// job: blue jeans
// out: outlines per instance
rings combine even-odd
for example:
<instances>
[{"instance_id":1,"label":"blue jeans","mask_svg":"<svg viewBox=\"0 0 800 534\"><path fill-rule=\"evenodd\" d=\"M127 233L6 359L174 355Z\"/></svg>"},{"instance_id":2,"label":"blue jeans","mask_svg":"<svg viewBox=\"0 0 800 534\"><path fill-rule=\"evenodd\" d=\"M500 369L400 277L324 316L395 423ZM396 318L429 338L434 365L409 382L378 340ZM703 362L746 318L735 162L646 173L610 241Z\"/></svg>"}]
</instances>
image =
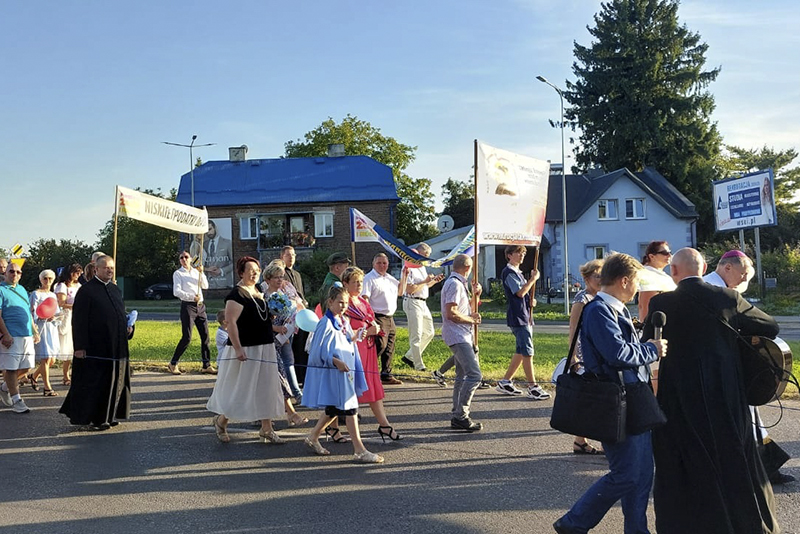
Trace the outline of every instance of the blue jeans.
<instances>
[{"instance_id":1,"label":"blue jeans","mask_svg":"<svg viewBox=\"0 0 800 534\"><path fill-rule=\"evenodd\" d=\"M297 397L302 395L302 392L299 386L294 367L294 356L292 348L292 337L290 337L284 345L275 344L276 352L282 363L285 376L290 386L292 396Z\"/></svg>"},{"instance_id":2,"label":"blue jeans","mask_svg":"<svg viewBox=\"0 0 800 534\"><path fill-rule=\"evenodd\" d=\"M624 442L616 444L602 443L611 470L588 489L561 520L564 525L580 532L586 532L597 525L613 505L620 499L624 518L624 534L649 534L646 513L653 478L654 466L652 452L651 434L649 431L638 435L628 436Z\"/></svg>"},{"instance_id":3,"label":"blue jeans","mask_svg":"<svg viewBox=\"0 0 800 534\"><path fill-rule=\"evenodd\" d=\"M471 344L465 343L458 343L449 347L453 353L455 364L456 373L453 390L453 401L452 418L463 419L469 417L471 401L475 391L479 386L482 376L477 356Z\"/></svg>"}]
</instances>

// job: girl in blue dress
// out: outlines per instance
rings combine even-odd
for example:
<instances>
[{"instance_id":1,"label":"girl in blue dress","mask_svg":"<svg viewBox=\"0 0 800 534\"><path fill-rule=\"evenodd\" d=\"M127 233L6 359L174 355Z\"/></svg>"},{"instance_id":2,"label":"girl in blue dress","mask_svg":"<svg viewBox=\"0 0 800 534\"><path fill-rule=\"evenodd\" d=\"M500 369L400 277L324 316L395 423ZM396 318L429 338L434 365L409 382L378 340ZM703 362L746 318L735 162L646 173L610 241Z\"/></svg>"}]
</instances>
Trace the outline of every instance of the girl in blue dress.
<instances>
[{"instance_id":1,"label":"girl in blue dress","mask_svg":"<svg viewBox=\"0 0 800 534\"><path fill-rule=\"evenodd\" d=\"M310 344L308 366L304 386L302 404L307 407L324 409L315 427L303 442L317 455L329 455L330 451L320 445L319 438L325 428L340 416L346 416L346 423L354 448L354 461L361 463L382 463L384 458L366 450L360 436L357 418L358 397L368 389L359 355L356 346L356 336L343 314L348 306L349 296L340 282L330 288L326 302L327 310L317 325Z\"/></svg>"}]
</instances>

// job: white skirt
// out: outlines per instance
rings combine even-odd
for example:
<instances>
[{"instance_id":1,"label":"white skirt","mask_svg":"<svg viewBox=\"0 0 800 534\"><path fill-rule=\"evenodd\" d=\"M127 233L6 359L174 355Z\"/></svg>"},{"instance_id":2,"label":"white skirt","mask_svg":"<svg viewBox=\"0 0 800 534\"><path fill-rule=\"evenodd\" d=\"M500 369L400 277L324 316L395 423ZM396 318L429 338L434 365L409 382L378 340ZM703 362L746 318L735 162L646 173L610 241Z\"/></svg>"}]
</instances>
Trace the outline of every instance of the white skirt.
<instances>
[{"instance_id":1,"label":"white skirt","mask_svg":"<svg viewBox=\"0 0 800 534\"><path fill-rule=\"evenodd\" d=\"M73 347L73 340L71 320L72 318L72 309L69 308L64 309L60 324L58 326L60 348L56 359L62 361L68 361L73 359L74 348Z\"/></svg>"},{"instance_id":2,"label":"white skirt","mask_svg":"<svg viewBox=\"0 0 800 534\"><path fill-rule=\"evenodd\" d=\"M219 359L225 360L224 365L219 366L216 384L207 405L209 411L223 415L230 420L247 422L265 419L281 418L285 413L284 399L281 388L275 348L273 344L243 347L247 357L246 361L237 360L232 346L227 346Z\"/></svg>"}]
</instances>

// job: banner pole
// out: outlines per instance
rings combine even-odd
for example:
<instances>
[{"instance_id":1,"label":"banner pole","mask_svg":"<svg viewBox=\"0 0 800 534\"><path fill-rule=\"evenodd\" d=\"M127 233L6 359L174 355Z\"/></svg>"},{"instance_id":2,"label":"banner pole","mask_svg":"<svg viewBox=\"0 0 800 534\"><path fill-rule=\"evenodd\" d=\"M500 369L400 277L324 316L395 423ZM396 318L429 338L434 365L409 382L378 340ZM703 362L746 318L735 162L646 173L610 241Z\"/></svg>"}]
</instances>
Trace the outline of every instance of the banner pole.
<instances>
[{"instance_id":1,"label":"banner pole","mask_svg":"<svg viewBox=\"0 0 800 534\"><path fill-rule=\"evenodd\" d=\"M351 255L352 265L357 266L356 255L355 242L351 240Z\"/></svg>"},{"instance_id":2,"label":"banner pole","mask_svg":"<svg viewBox=\"0 0 800 534\"><path fill-rule=\"evenodd\" d=\"M115 201L114 220L113 241L113 245L112 258L114 261L115 266L116 266L117 248L118 223L119 207L119 193L118 186L115 186ZM115 267L115 273L114 282L116 285L116 269Z\"/></svg>"},{"instance_id":3,"label":"banner pole","mask_svg":"<svg viewBox=\"0 0 800 534\"><path fill-rule=\"evenodd\" d=\"M533 266L534 270L531 274L531 276L535 276L535 273L539 272L538 266L539 258L540 245L535 248ZM536 284L535 282L531 289L531 299L530 314L532 320L533 314L535 304Z\"/></svg>"},{"instance_id":4,"label":"banner pole","mask_svg":"<svg viewBox=\"0 0 800 534\"><path fill-rule=\"evenodd\" d=\"M478 187L478 142L475 138L474 143L474 189L475 193L474 204L475 218L474 222L475 240L475 245L473 249L473 280L477 282L479 279L479 235L478 231L479 209L477 189ZM478 312L479 302L477 295L473 292L472 300L473 302L473 312ZM473 326L475 345L478 345L479 332L477 323Z\"/></svg>"}]
</instances>

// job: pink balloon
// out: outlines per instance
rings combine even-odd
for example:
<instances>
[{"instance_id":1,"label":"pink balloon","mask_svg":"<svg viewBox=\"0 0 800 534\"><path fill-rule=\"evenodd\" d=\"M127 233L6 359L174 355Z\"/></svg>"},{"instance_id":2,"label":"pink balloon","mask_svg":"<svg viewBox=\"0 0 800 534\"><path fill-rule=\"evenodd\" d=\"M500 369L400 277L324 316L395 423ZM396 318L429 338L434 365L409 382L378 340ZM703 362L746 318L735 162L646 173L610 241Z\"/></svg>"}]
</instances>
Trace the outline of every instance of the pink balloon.
<instances>
[{"instance_id":1,"label":"pink balloon","mask_svg":"<svg viewBox=\"0 0 800 534\"><path fill-rule=\"evenodd\" d=\"M43 319L48 319L52 318L55 314L58 308L56 299L53 297L49 297L39 304L36 310L36 314L38 318Z\"/></svg>"}]
</instances>

